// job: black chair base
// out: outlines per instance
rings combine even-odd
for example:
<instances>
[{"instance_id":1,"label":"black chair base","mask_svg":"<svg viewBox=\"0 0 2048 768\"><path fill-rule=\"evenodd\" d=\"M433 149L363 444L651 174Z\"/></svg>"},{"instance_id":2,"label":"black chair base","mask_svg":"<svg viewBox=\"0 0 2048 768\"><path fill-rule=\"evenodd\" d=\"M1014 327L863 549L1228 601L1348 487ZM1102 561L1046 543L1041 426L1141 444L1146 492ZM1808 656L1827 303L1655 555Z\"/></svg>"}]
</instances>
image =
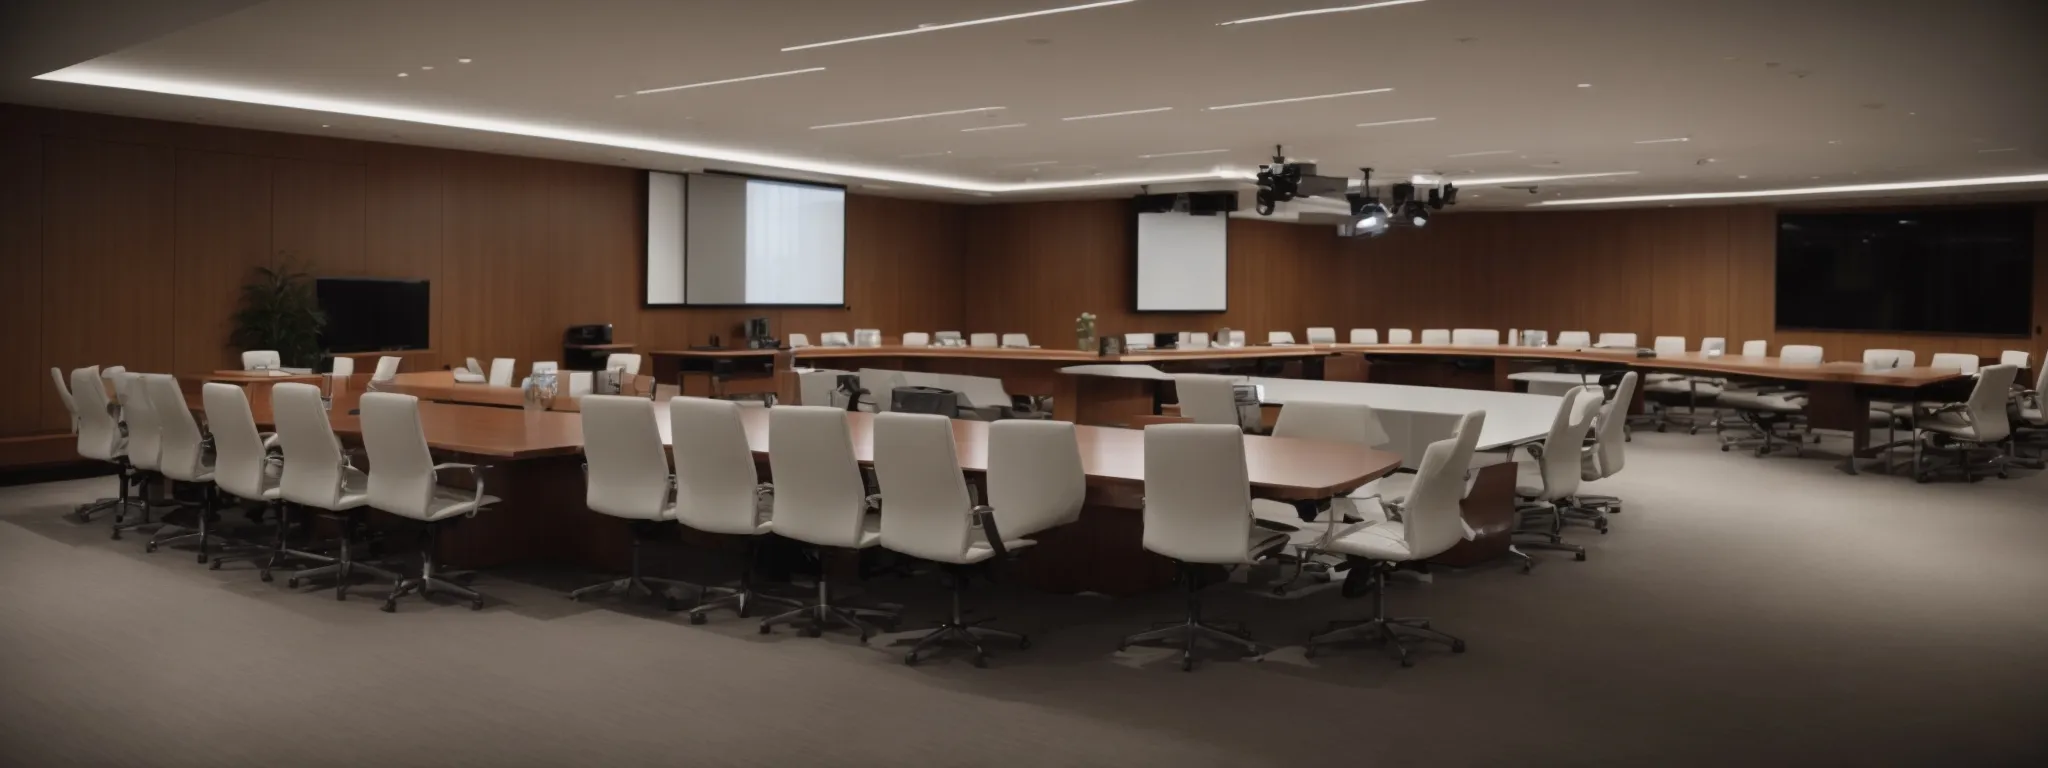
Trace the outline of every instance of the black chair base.
<instances>
[{"instance_id":1,"label":"black chair base","mask_svg":"<svg viewBox=\"0 0 2048 768\"><path fill-rule=\"evenodd\" d=\"M1414 664L1411 655L1413 642L1431 642L1447 646L1454 654L1466 651L1465 641L1432 628L1427 618L1395 618L1385 616L1386 573L1393 566L1385 563L1359 564L1352 569L1353 579L1362 574L1371 580L1370 588L1373 594L1373 610L1369 618L1328 622L1324 632L1312 637L1305 643L1304 656L1313 659L1322 648L1359 644L1379 645L1396 658L1401 667L1410 667Z\"/></svg>"},{"instance_id":2,"label":"black chair base","mask_svg":"<svg viewBox=\"0 0 2048 768\"><path fill-rule=\"evenodd\" d=\"M644 542L651 537L657 524L652 521L631 521L629 528L631 539L631 557L628 576L603 582L574 590L566 596L574 602L596 593L633 595L637 594L660 599L665 609L672 611L682 610L681 598L676 594L676 590L701 591L697 586L671 579L645 577L641 575L641 552Z\"/></svg>"},{"instance_id":3,"label":"black chair base","mask_svg":"<svg viewBox=\"0 0 2048 768\"><path fill-rule=\"evenodd\" d=\"M914 665L926 658L926 652L946 648L956 648L973 650L972 663L979 668L986 668L989 654L980 642L987 637L1012 642L1021 650L1030 648L1030 638L1024 634L980 626L993 618L987 618L968 621L964 619L961 600L968 574L964 567L947 567L949 578L953 583L950 591L951 609L948 620L940 623L928 633L913 639L906 639L897 642L915 642L904 658L905 665Z\"/></svg>"},{"instance_id":4,"label":"black chair base","mask_svg":"<svg viewBox=\"0 0 2048 768\"><path fill-rule=\"evenodd\" d=\"M1132 646L1160 645L1179 648L1181 652L1181 670L1192 671L1195 665L1197 648L1204 644L1242 650L1251 661L1261 660L1268 649L1251 638L1241 625L1228 622L1208 622L1201 619L1199 567L1188 563L1177 563L1181 580L1186 588L1187 611L1184 619L1156 629L1127 636L1118 642L1118 651L1122 652Z\"/></svg>"},{"instance_id":5,"label":"black chair base","mask_svg":"<svg viewBox=\"0 0 2048 768\"><path fill-rule=\"evenodd\" d=\"M396 612L397 603L400 598L410 594L417 594L425 599L437 594L449 594L466 601L471 610L481 610L486 602L481 594L452 580L468 575L440 572L436 565L435 555L441 522L425 523L424 540L421 546L418 575L400 578L395 581L381 608L386 613Z\"/></svg>"}]
</instances>

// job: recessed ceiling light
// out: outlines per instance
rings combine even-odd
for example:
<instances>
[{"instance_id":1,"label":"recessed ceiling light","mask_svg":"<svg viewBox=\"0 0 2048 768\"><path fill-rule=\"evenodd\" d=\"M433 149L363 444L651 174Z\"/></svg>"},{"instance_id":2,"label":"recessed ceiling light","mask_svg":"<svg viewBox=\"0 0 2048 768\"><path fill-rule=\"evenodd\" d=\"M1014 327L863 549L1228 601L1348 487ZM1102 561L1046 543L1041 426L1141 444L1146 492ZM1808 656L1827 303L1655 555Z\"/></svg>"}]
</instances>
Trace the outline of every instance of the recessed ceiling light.
<instances>
[{"instance_id":1,"label":"recessed ceiling light","mask_svg":"<svg viewBox=\"0 0 2048 768\"><path fill-rule=\"evenodd\" d=\"M435 68L431 65L425 65L420 68L425 71L429 71Z\"/></svg>"},{"instance_id":2,"label":"recessed ceiling light","mask_svg":"<svg viewBox=\"0 0 2048 768\"><path fill-rule=\"evenodd\" d=\"M1841 144L1841 140L1830 140L1826 143L1832 145L1837 145Z\"/></svg>"},{"instance_id":3,"label":"recessed ceiling light","mask_svg":"<svg viewBox=\"0 0 2048 768\"><path fill-rule=\"evenodd\" d=\"M1423 117L1419 118L1414 118L1390 120L1379 121L1356 124L1356 127L1373 127L1395 125L1421 123L1434 121L1438 118L1432 117Z\"/></svg>"},{"instance_id":4,"label":"recessed ceiling light","mask_svg":"<svg viewBox=\"0 0 2048 768\"><path fill-rule=\"evenodd\" d=\"M1487 151L1480 151L1452 154L1447 157L1456 158L1473 157L1512 154L1516 152L1515 150L1489 150Z\"/></svg>"},{"instance_id":5,"label":"recessed ceiling light","mask_svg":"<svg viewBox=\"0 0 2048 768\"><path fill-rule=\"evenodd\" d=\"M1977 150L1978 153L2000 153L2017 151L2018 147L2002 147L2000 148L1994 148Z\"/></svg>"},{"instance_id":6,"label":"recessed ceiling light","mask_svg":"<svg viewBox=\"0 0 2048 768\"><path fill-rule=\"evenodd\" d=\"M1750 177L1749 176L1745 174L1746 175L1738 175L1737 178L1740 179L1747 179Z\"/></svg>"},{"instance_id":7,"label":"recessed ceiling light","mask_svg":"<svg viewBox=\"0 0 2048 768\"><path fill-rule=\"evenodd\" d=\"M877 119L811 126L811 130L859 126L958 115L1000 110L1006 107L985 107L901 116Z\"/></svg>"},{"instance_id":8,"label":"recessed ceiling light","mask_svg":"<svg viewBox=\"0 0 2048 768\"><path fill-rule=\"evenodd\" d=\"M1222 22L1216 24L1220 26L1246 24L1306 16L1348 12L1421 2L1425 0L1385 0L1381 2L1358 5L1307 10Z\"/></svg>"},{"instance_id":9,"label":"recessed ceiling light","mask_svg":"<svg viewBox=\"0 0 2048 768\"><path fill-rule=\"evenodd\" d=\"M1103 0L1099 2L995 17L948 23L923 24L913 28L891 32L782 48L781 52L787 52L930 32L1048 15L1072 12L1130 3L1136 0Z\"/></svg>"},{"instance_id":10,"label":"recessed ceiling light","mask_svg":"<svg viewBox=\"0 0 2048 768\"><path fill-rule=\"evenodd\" d=\"M1184 156L1225 153L1232 151L1228 149L1206 149L1204 150L1181 151L1138 155L1139 159L1149 159Z\"/></svg>"},{"instance_id":11,"label":"recessed ceiling light","mask_svg":"<svg viewBox=\"0 0 2048 768\"><path fill-rule=\"evenodd\" d=\"M644 95L711 86L781 77L823 71L828 68L820 66L803 69L716 80L673 86L635 91L635 95Z\"/></svg>"},{"instance_id":12,"label":"recessed ceiling light","mask_svg":"<svg viewBox=\"0 0 2048 768\"><path fill-rule=\"evenodd\" d=\"M459 58L456 60L460 63L465 64L472 63L473 60L470 58Z\"/></svg>"},{"instance_id":13,"label":"recessed ceiling light","mask_svg":"<svg viewBox=\"0 0 2048 768\"><path fill-rule=\"evenodd\" d=\"M403 72L399 72L401 73L397 73L397 76L402 78L409 77L409 73Z\"/></svg>"},{"instance_id":14,"label":"recessed ceiling light","mask_svg":"<svg viewBox=\"0 0 2048 768\"><path fill-rule=\"evenodd\" d=\"M1393 91L1392 87L1299 97L1235 104L1207 107L1206 110L1213 111L1310 101L1389 92Z\"/></svg>"},{"instance_id":15,"label":"recessed ceiling light","mask_svg":"<svg viewBox=\"0 0 2048 768\"><path fill-rule=\"evenodd\" d=\"M1689 137L1677 137L1669 138L1633 141L1633 143L1638 145L1689 142Z\"/></svg>"},{"instance_id":16,"label":"recessed ceiling light","mask_svg":"<svg viewBox=\"0 0 2048 768\"><path fill-rule=\"evenodd\" d=\"M332 126L329 124L321 124L321 126L319 127L325 128L329 128Z\"/></svg>"},{"instance_id":17,"label":"recessed ceiling light","mask_svg":"<svg viewBox=\"0 0 2048 768\"><path fill-rule=\"evenodd\" d=\"M1172 106L1115 112L1067 117L1060 118L1064 121L1075 121L1144 114L1163 112L1173 110Z\"/></svg>"},{"instance_id":18,"label":"recessed ceiling light","mask_svg":"<svg viewBox=\"0 0 2048 768\"><path fill-rule=\"evenodd\" d=\"M1728 199L1900 191L2021 184L2048 184L2048 173L2032 175L1966 178L1908 182L1883 183L1729 192L1686 193L1586 199L1537 203L1536 205L1574 205L1670 201L1677 200Z\"/></svg>"},{"instance_id":19,"label":"recessed ceiling light","mask_svg":"<svg viewBox=\"0 0 2048 768\"><path fill-rule=\"evenodd\" d=\"M1580 83L1576 87L1584 89L1593 87L1591 83Z\"/></svg>"},{"instance_id":20,"label":"recessed ceiling light","mask_svg":"<svg viewBox=\"0 0 2048 768\"><path fill-rule=\"evenodd\" d=\"M972 127L961 129L961 132L973 132L999 130L1025 127L1029 124L1023 123L1012 123L987 126Z\"/></svg>"}]
</instances>

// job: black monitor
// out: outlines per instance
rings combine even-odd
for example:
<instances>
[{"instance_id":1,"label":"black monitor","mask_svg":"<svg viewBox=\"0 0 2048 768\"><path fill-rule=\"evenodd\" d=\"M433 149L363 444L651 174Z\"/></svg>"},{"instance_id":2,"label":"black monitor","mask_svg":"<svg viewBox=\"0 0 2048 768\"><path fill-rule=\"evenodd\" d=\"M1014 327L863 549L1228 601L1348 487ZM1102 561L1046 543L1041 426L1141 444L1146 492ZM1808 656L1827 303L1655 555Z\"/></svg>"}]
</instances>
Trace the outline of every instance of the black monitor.
<instances>
[{"instance_id":1,"label":"black monitor","mask_svg":"<svg viewBox=\"0 0 2048 768\"><path fill-rule=\"evenodd\" d=\"M1176 347L1179 337L1178 332L1159 332L1153 334L1153 347L1156 349L1167 349Z\"/></svg>"},{"instance_id":2,"label":"black monitor","mask_svg":"<svg viewBox=\"0 0 2048 768\"><path fill-rule=\"evenodd\" d=\"M430 342L430 290L428 281L354 278L317 278L315 286L317 301L326 321L320 332L320 344L329 353L344 353L427 349Z\"/></svg>"}]
</instances>

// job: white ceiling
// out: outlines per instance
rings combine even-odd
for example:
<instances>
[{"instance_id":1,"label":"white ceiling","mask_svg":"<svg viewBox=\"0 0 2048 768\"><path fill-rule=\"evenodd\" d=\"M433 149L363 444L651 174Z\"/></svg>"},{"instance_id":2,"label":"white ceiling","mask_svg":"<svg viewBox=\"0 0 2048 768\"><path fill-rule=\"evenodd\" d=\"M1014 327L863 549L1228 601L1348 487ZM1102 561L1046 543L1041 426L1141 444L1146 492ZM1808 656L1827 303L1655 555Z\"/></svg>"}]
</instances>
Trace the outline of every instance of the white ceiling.
<instances>
[{"instance_id":1,"label":"white ceiling","mask_svg":"<svg viewBox=\"0 0 2048 768\"><path fill-rule=\"evenodd\" d=\"M1540 193L1468 185L1465 205L1518 208L1533 201L2048 173L2048 4L2035 0L1552 0L1441 0L1227 27L1218 22L1366 0L1155 0L790 52L789 46L1084 3L1090 0L275 0L209 19L81 63L56 77L108 81L185 94L229 87L254 100L318 99L323 107L427 119L426 123L59 82L10 82L0 96L29 104L672 169L715 167L824 177L904 195L950 197L981 189L999 196L1131 194L1128 184L1044 190L1014 185L1227 175L1263 163L1276 143L1336 176L1370 164L1384 177L1436 170L1455 180L1616 172L1634 175L1538 182ZM636 150L451 127L472 122L631 140ZM624 98L633 91L816 67L825 71ZM1204 107L1378 88L1392 92L1220 111ZM1001 110L841 128L811 126L982 107ZM1062 117L1163 107L1172 110L1075 122ZM1424 117L1435 121L1361 128L1359 123ZM1217 149L1228 152L1145 159L1140 156ZM1022 128L962 132L963 128L1014 123Z\"/></svg>"}]
</instances>

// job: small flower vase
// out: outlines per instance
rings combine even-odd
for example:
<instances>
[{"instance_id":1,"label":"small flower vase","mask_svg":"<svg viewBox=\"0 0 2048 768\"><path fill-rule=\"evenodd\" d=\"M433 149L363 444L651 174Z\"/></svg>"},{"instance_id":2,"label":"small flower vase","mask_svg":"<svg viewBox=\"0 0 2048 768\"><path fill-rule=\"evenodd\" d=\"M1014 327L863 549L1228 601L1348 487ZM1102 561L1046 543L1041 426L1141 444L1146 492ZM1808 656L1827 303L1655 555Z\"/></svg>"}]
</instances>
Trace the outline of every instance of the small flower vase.
<instances>
[{"instance_id":1,"label":"small flower vase","mask_svg":"<svg viewBox=\"0 0 2048 768\"><path fill-rule=\"evenodd\" d=\"M530 414L547 410L557 395L556 374L552 372L539 372L529 377L523 393L523 407Z\"/></svg>"}]
</instances>

